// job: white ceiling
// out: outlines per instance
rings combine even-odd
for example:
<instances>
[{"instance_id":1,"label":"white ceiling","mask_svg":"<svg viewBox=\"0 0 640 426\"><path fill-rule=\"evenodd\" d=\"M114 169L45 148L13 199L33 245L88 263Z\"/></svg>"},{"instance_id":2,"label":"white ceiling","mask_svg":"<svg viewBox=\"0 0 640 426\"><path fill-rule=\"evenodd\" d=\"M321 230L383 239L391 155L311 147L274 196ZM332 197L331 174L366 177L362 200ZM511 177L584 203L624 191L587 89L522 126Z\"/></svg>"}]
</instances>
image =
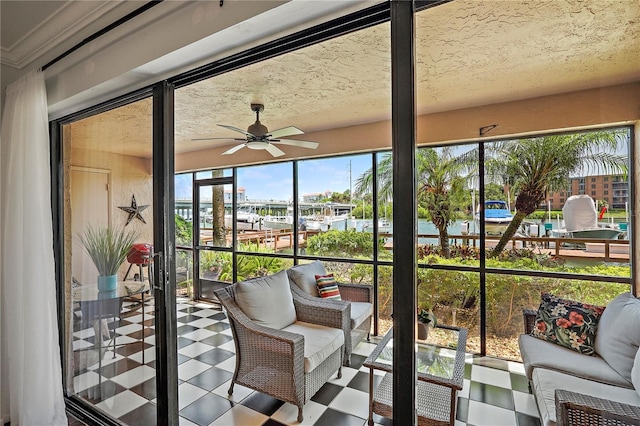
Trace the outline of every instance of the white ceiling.
<instances>
[{"instance_id":1,"label":"white ceiling","mask_svg":"<svg viewBox=\"0 0 640 426\"><path fill-rule=\"evenodd\" d=\"M24 71L41 67L83 40L145 4L138 1L120 1L98 0L87 1L77 0L56 1L52 0L41 1L35 0L0 0L0 43L3 80L5 85L15 79L11 76L20 76Z\"/></svg>"},{"instance_id":2,"label":"white ceiling","mask_svg":"<svg viewBox=\"0 0 640 426\"><path fill-rule=\"evenodd\" d=\"M455 0L449 3L418 13L416 25L416 39L418 110L420 114L452 110L636 81L640 81L640 2L633 0L567 0L535 1ZM215 125L227 123L244 129L256 119L248 105L259 100L266 105L260 120L271 129L294 125L308 132L382 120L390 117L390 66L389 25L385 24L312 46L192 85L176 91L176 152L191 151L231 141L191 142L192 137L234 137L238 135ZM150 104L140 103L85 120L75 127L74 141L84 140L86 145L145 157L149 156ZM19 14L32 9L27 4L44 3L38 14L28 15L35 29L39 18L48 26L62 17L60 10L71 3L90 3L103 7L92 16L96 24L107 15L126 11L107 8L117 2L21 2L2 0L2 55L4 68L6 48L12 62L24 62L28 50L20 47L34 36L27 25L10 25L18 20L5 16L6 11ZM88 25L78 27L78 32L88 30Z\"/></svg>"}]
</instances>

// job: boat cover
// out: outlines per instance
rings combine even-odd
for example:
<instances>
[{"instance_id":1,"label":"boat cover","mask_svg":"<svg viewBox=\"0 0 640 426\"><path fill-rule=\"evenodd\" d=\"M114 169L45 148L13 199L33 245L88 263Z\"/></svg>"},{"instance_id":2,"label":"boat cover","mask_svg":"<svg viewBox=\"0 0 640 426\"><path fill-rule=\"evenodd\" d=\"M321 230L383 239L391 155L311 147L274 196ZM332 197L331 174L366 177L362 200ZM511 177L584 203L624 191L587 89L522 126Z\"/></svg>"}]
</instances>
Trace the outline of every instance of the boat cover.
<instances>
[{"instance_id":1,"label":"boat cover","mask_svg":"<svg viewBox=\"0 0 640 426\"><path fill-rule=\"evenodd\" d=\"M565 225L567 231L574 231L599 227L598 226L597 219L597 212L594 201L589 195L585 194L571 196L567 199L563 208L562 208Z\"/></svg>"}]
</instances>

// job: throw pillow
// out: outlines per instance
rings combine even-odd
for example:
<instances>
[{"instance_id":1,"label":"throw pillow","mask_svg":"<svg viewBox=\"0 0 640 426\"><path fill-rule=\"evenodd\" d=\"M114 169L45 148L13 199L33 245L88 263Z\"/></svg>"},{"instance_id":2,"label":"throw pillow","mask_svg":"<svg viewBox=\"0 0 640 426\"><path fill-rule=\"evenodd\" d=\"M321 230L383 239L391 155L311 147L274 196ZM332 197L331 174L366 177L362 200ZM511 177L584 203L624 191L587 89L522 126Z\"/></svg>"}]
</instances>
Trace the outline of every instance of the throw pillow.
<instances>
[{"instance_id":1,"label":"throw pillow","mask_svg":"<svg viewBox=\"0 0 640 426\"><path fill-rule=\"evenodd\" d=\"M318 294L323 298L338 300L341 300L341 297L338 286L334 277L332 273L327 275L315 275L316 282L317 284Z\"/></svg>"},{"instance_id":2,"label":"throw pillow","mask_svg":"<svg viewBox=\"0 0 640 426\"><path fill-rule=\"evenodd\" d=\"M551 294L543 293L541 297L541 301L535 321L535 325L531 333L532 336L558 344L586 355L596 355L594 347L598 322L605 308L601 306L595 306L557 297Z\"/></svg>"}]
</instances>

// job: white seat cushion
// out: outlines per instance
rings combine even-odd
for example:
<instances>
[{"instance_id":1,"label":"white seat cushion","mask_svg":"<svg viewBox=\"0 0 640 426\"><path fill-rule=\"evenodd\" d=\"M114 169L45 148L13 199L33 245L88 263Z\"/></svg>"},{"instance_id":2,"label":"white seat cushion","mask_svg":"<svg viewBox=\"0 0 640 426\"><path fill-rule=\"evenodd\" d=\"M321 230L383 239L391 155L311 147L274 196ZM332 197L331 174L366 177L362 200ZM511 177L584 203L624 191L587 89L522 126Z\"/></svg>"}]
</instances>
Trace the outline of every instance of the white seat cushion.
<instances>
[{"instance_id":1,"label":"white seat cushion","mask_svg":"<svg viewBox=\"0 0 640 426\"><path fill-rule=\"evenodd\" d=\"M315 324L298 321L282 329L282 330L302 335L304 336L304 358L305 374L311 372L329 356L344 345L344 334L342 330Z\"/></svg>"},{"instance_id":2,"label":"white seat cushion","mask_svg":"<svg viewBox=\"0 0 640 426\"><path fill-rule=\"evenodd\" d=\"M373 311L373 307L371 303L365 302L350 302L351 306L351 328L352 330L356 328L362 324L368 317L372 315Z\"/></svg>"},{"instance_id":3,"label":"white seat cushion","mask_svg":"<svg viewBox=\"0 0 640 426\"><path fill-rule=\"evenodd\" d=\"M532 372L538 367L564 372L581 377L618 386L631 387L630 383L610 366L601 357L584 355L570 349L527 335L523 334L519 336L520 351L527 376L531 378Z\"/></svg>"},{"instance_id":4,"label":"white seat cushion","mask_svg":"<svg viewBox=\"0 0 640 426\"><path fill-rule=\"evenodd\" d=\"M556 426L555 390L562 389L605 399L633 405L640 406L640 396L634 389L615 386L600 383L555 371L542 368L534 368L532 376L532 384L541 417L541 422L543 426Z\"/></svg>"},{"instance_id":5,"label":"white seat cushion","mask_svg":"<svg viewBox=\"0 0 640 426\"><path fill-rule=\"evenodd\" d=\"M251 319L258 324L268 327L277 329L281 329L295 322L297 318L292 296L286 271L283 270L273 275L238 282L236 290L236 301L241 310Z\"/></svg>"}]
</instances>

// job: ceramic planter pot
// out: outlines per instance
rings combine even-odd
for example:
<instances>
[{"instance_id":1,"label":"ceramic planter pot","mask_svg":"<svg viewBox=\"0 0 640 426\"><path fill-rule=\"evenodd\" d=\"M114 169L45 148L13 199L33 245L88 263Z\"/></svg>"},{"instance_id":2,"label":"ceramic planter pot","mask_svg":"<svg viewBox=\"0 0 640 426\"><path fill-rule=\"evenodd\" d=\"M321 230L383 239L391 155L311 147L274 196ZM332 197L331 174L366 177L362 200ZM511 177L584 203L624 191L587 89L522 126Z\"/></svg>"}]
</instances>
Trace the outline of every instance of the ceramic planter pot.
<instances>
[{"instance_id":1,"label":"ceramic planter pot","mask_svg":"<svg viewBox=\"0 0 640 426\"><path fill-rule=\"evenodd\" d=\"M98 276L98 290L101 291L113 291L117 289L117 275L110 275L108 276Z\"/></svg>"}]
</instances>

